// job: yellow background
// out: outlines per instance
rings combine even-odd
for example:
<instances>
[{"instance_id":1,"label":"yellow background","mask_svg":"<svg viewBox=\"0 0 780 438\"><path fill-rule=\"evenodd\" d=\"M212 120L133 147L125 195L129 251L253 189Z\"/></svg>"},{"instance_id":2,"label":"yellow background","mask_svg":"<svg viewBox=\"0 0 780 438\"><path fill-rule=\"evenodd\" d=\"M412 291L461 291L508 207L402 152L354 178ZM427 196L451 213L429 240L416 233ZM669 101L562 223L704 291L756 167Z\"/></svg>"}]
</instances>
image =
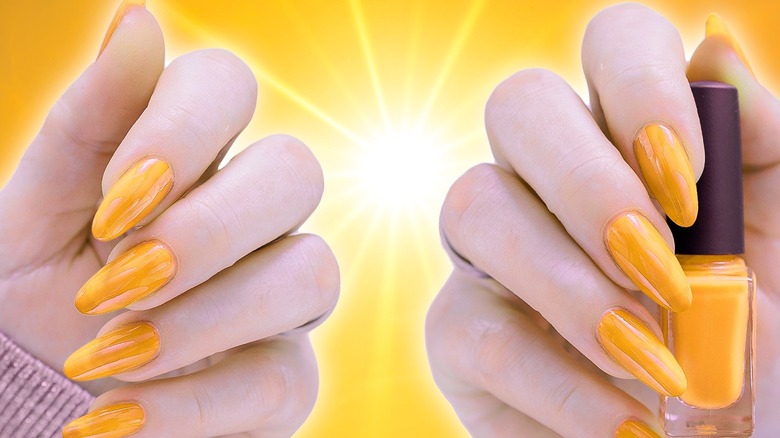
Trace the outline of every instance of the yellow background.
<instances>
[{"instance_id":1,"label":"yellow background","mask_svg":"<svg viewBox=\"0 0 780 438\"><path fill-rule=\"evenodd\" d=\"M320 400L298 436L467 436L454 414L434 385L427 365L424 346L424 320L427 308L448 273L449 265L438 244L437 212L449 183L472 164L490 159L481 120L484 103L495 84L516 70L536 66L552 69L568 79L581 94L586 90L579 63L579 42L589 18L610 2L429 0L425 1L249 1L149 0L149 7L161 23L166 38L168 59L198 48L220 46L232 50L248 62L260 81L261 91L255 120L237 142L240 148L269 133L288 132L304 140L320 158L326 174L326 195L306 229L324 235L338 255L344 276L341 302L330 320L313 335L321 369ZM0 186L6 181L53 101L94 57L118 2L102 0L1 0L0 13ZM741 42L757 74L770 88L777 89L780 68L778 19L780 1L646 1L679 27L688 54L702 38L705 16L713 10L723 15Z\"/></svg>"}]
</instances>

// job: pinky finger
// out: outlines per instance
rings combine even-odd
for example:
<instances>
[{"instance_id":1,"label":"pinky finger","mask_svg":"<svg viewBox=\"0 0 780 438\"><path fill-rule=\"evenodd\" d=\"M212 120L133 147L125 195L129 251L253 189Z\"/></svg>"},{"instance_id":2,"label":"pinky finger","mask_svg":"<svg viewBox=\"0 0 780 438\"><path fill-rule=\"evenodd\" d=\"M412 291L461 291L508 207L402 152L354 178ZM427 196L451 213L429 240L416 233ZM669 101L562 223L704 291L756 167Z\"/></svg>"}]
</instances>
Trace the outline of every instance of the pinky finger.
<instances>
[{"instance_id":1,"label":"pinky finger","mask_svg":"<svg viewBox=\"0 0 780 438\"><path fill-rule=\"evenodd\" d=\"M194 437L207 437L239 434L243 436L288 437L296 431L311 412L317 395L318 379L316 360L308 336L303 335L277 337L256 343L207 369L185 376L136 384L112 390L100 396L93 404L89 413L66 426L62 433L64 438L90 437L117 438L131 435L135 438L167 436Z\"/></svg>"}]
</instances>

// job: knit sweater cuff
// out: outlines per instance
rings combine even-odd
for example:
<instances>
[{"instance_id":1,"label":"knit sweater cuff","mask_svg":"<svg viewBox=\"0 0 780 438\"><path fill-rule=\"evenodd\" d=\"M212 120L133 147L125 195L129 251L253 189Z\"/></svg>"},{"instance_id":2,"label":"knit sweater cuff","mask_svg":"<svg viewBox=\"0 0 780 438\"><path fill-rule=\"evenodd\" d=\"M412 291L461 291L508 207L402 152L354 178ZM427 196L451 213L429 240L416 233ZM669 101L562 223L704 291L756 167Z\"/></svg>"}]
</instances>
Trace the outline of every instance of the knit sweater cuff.
<instances>
[{"instance_id":1,"label":"knit sweater cuff","mask_svg":"<svg viewBox=\"0 0 780 438\"><path fill-rule=\"evenodd\" d=\"M94 397L80 387L29 354L0 332L0 437L51 437L60 436L62 427L72 420L86 413Z\"/></svg>"}]
</instances>

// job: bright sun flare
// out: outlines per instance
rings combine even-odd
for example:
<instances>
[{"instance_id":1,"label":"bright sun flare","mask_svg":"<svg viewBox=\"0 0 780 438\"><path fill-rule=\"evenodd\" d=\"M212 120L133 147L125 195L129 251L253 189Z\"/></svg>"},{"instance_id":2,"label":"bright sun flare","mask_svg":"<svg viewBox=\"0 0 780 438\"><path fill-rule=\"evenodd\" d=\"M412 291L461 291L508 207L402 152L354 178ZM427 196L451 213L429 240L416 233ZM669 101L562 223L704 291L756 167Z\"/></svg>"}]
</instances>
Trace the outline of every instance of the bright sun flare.
<instances>
[{"instance_id":1,"label":"bright sun flare","mask_svg":"<svg viewBox=\"0 0 780 438\"><path fill-rule=\"evenodd\" d=\"M437 201L431 197L438 197L446 187L443 172L443 159L440 147L437 147L436 140L421 133L398 131L371 141L365 149L358 154L355 165L355 179L360 185L361 191L377 202L395 210L401 208L413 207Z\"/></svg>"}]
</instances>

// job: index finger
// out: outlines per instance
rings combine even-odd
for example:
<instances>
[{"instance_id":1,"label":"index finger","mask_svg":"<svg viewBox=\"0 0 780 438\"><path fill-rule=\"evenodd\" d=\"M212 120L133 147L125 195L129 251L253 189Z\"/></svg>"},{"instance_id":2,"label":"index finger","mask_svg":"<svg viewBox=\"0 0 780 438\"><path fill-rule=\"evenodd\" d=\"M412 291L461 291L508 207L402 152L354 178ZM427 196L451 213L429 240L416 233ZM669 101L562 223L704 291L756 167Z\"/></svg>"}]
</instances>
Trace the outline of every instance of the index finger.
<instances>
[{"instance_id":1,"label":"index finger","mask_svg":"<svg viewBox=\"0 0 780 438\"><path fill-rule=\"evenodd\" d=\"M697 112L686 74L686 62L680 36L674 27L663 17L649 8L634 4L624 4L606 9L598 14L589 24L584 37L582 51L582 63L590 90L594 113L626 161L644 181L650 194L658 201L667 215L680 226L690 226L696 220L698 205L695 181L702 173L704 162L703 142Z\"/></svg>"}]
</instances>

